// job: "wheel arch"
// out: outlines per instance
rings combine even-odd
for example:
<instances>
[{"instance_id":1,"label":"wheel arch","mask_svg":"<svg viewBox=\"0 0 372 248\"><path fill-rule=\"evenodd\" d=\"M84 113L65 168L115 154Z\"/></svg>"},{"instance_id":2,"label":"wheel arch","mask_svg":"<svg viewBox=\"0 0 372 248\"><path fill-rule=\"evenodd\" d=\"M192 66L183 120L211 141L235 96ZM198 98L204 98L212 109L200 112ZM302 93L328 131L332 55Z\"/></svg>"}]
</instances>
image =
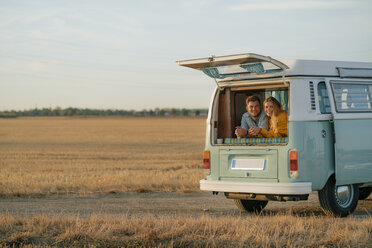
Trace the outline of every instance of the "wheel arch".
<instances>
[{"instance_id":1,"label":"wheel arch","mask_svg":"<svg viewBox=\"0 0 372 248\"><path fill-rule=\"evenodd\" d=\"M315 186L318 188L313 188L314 191L319 191L323 189L329 180L333 177L335 180L335 173L334 168L333 170L328 172L328 175L324 178L327 180L322 181L319 185Z\"/></svg>"}]
</instances>

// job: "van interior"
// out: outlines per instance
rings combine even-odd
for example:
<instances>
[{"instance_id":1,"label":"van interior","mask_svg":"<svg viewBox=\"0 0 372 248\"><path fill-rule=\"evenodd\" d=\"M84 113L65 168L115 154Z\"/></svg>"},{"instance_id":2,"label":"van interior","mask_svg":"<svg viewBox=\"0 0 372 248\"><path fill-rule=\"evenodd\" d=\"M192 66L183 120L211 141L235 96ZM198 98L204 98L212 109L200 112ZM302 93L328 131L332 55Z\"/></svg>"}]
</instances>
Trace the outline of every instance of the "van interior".
<instances>
[{"instance_id":1,"label":"van interior","mask_svg":"<svg viewBox=\"0 0 372 248\"><path fill-rule=\"evenodd\" d=\"M235 128L241 125L241 120L242 116L246 111L246 98L250 96L255 95L259 97L261 101L261 111L264 111L263 104L264 101L267 97L272 96L276 98L282 105L282 109L288 111L289 108L288 103L288 85L279 86L277 85L272 87L239 87L227 87L222 90L218 91L216 99L218 104L215 104L212 116L214 133L212 135L212 140L215 145L217 139L224 139L228 138L232 139L237 138L235 134Z\"/></svg>"}]
</instances>

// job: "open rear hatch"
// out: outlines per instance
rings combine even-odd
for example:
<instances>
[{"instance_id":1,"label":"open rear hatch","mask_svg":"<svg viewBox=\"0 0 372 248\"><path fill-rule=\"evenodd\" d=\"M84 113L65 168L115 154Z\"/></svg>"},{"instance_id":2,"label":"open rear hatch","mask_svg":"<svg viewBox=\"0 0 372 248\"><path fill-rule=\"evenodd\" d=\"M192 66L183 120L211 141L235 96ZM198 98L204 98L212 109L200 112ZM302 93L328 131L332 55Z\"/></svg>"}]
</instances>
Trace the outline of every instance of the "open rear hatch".
<instances>
[{"instance_id":1,"label":"open rear hatch","mask_svg":"<svg viewBox=\"0 0 372 248\"><path fill-rule=\"evenodd\" d=\"M247 54L242 54L223 56L212 56L207 58L203 58L188 60L176 61L179 65L203 71L207 75L215 79L218 86L222 86L225 83L240 80L256 78L265 78L270 77L285 76L285 70L290 68L287 65L270 57L252 53L245 53Z\"/></svg>"},{"instance_id":2,"label":"open rear hatch","mask_svg":"<svg viewBox=\"0 0 372 248\"><path fill-rule=\"evenodd\" d=\"M215 80L219 88L223 88L227 86L236 86L241 83L245 83L246 80L257 79L263 79L271 77L285 77L285 71L290 68L283 63L270 57L251 53L242 54L195 59L190 60L176 61L179 65L199 70ZM232 149L224 144L219 148L219 174L221 178L229 179L230 178L249 178L262 180L275 181L278 177L278 149L268 144L269 148L265 146L255 149L236 148ZM237 111L236 107L231 107L231 101L235 99L230 96L232 94L230 89L223 91L223 94L219 97L223 97L219 104L219 119L214 121L219 125L213 124L213 128L221 127L222 122L226 124L226 132L218 131L219 138L231 138L231 123L235 125L240 125L230 120L233 115L229 110L233 108ZM264 83L258 82L257 84L265 89ZM275 86L281 87L285 83L283 79L283 83ZM213 136L214 141L218 136ZM245 96L243 102L245 103Z\"/></svg>"}]
</instances>

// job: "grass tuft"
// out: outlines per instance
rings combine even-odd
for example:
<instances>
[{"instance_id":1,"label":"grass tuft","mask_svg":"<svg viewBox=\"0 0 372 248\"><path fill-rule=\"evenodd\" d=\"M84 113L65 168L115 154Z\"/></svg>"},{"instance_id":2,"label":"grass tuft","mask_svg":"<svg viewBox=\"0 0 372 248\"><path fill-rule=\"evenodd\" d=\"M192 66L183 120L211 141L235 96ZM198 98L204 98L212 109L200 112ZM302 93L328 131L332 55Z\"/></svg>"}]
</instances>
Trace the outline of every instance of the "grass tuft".
<instances>
[{"instance_id":1,"label":"grass tuft","mask_svg":"<svg viewBox=\"0 0 372 248\"><path fill-rule=\"evenodd\" d=\"M205 215L197 218L189 217L183 217L179 218L150 216L139 218L130 217L125 215L117 217L94 215L86 219L69 216L62 217L54 216L15 217L8 215L0 215L0 226L6 222L7 228L0 228L0 245L4 246L17 247L30 245L38 247L57 246L66 246L79 247L83 246L98 247L118 246L129 247L213 247L356 247L365 247L372 244L372 236L370 232L372 225L372 219L359 219L347 218L342 221L334 218L310 217L299 217L283 214L274 214L269 216L246 215L238 216L234 218L221 216L213 217Z\"/></svg>"}]
</instances>

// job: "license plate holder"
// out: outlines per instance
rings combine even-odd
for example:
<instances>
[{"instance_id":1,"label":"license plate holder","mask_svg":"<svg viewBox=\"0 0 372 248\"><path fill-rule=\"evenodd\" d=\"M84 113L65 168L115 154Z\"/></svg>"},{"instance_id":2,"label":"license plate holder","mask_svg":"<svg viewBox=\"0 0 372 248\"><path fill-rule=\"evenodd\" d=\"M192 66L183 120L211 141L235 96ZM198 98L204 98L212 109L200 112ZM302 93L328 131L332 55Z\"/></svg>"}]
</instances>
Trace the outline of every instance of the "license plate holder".
<instances>
[{"instance_id":1,"label":"license plate holder","mask_svg":"<svg viewBox=\"0 0 372 248\"><path fill-rule=\"evenodd\" d=\"M263 171L265 168L265 159L257 158L258 159L252 158L248 159L232 159L231 165L231 169L234 170L244 170Z\"/></svg>"}]
</instances>

